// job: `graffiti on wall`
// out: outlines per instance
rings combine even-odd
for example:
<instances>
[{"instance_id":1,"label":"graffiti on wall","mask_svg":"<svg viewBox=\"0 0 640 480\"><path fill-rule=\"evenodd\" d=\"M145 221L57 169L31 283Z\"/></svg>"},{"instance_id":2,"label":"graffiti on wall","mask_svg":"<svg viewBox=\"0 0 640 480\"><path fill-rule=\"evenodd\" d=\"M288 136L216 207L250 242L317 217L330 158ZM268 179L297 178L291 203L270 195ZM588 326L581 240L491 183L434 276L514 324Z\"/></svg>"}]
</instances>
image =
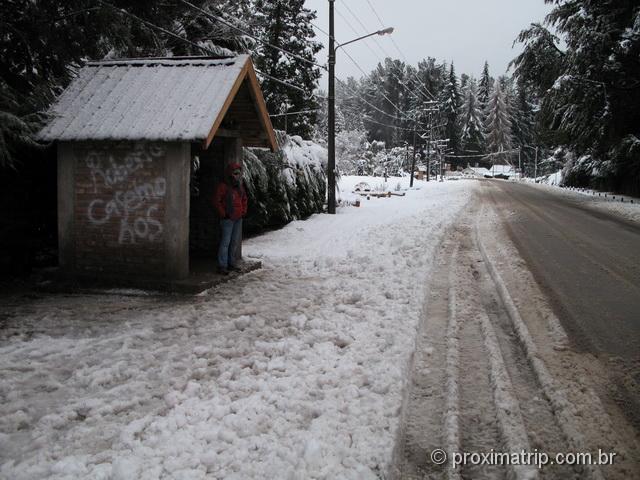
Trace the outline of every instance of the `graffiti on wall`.
<instances>
[{"instance_id":1,"label":"graffiti on wall","mask_svg":"<svg viewBox=\"0 0 640 480\"><path fill-rule=\"evenodd\" d=\"M114 219L119 220L119 230L118 243L123 244L134 244L139 240L154 242L161 241L164 227L157 214L166 193L166 178L160 175L146 181L147 176L136 174L166 153L161 147L151 144L136 144L132 150L126 152L121 160L109 150L91 150L86 154L85 163L89 170L93 185L93 197L88 206L87 217L91 225L103 225Z\"/></svg>"}]
</instances>

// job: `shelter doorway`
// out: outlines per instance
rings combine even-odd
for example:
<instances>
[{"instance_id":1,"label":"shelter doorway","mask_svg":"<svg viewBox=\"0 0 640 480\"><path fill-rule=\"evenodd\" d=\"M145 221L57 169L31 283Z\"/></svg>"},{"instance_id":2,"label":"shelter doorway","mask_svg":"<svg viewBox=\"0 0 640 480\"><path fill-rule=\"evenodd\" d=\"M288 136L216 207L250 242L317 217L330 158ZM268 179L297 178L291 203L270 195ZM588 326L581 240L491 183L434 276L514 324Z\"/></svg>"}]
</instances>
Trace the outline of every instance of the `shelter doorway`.
<instances>
[{"instance_id":1,"label":"shelter doorway","mask_svg":"<svg viewBox=\"0 0 640 480\"><path fill-rule=\"evenodd\" d=\"M217 267L216 261L220 235L219 218L212 201L216 186L224 178L225 166L233 161L241 163L242 148L240 139L224 137L216 137L207 150L199 144L192 144L191 149L189 231L189 249L190 273L208 273L215 272ZM241 255L241 251L237 251L236 255Z\"/></svg>"}]
</instances>

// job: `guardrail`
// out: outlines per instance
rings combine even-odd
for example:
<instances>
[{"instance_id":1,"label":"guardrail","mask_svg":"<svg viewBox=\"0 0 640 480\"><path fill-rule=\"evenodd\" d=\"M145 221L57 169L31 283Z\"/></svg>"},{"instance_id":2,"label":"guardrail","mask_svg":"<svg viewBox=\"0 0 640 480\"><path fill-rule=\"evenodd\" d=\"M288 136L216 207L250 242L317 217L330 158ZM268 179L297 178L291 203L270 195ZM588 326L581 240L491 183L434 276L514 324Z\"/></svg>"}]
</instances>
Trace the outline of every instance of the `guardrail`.
<instances>
[{"instance_id":1,"label":"guardrail","mask_svg":"<svg viewBox=\"0 0 640 480\"><path fill-rule=\"evenodd\" d=\"M591 195L600 197L605 198L611 201L618 201L622 203L626 202L634 204L634 198L626 197L622 195L616 194L615 195L607 192L600 192L595 190L576 187L559 186L559 187L567 190L579 192Z\"/></svg>"}]
</instances>

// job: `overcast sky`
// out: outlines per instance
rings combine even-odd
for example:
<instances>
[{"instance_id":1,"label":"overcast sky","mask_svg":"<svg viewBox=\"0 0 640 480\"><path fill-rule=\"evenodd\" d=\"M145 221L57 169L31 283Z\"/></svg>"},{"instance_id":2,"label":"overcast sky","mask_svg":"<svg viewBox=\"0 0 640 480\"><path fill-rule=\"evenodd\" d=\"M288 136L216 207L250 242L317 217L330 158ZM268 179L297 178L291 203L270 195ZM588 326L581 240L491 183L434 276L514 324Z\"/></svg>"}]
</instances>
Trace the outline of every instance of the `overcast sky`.
<instances>
[{"instance_id":1,"label":"overcast sky","mask_svg":"<svg viewBox=\"0 0 640 480\"><path fill-rule=\"evenodd\" d=\"M520 52L520 46L512 47L513 42L519 32L534 22L542 22L545 16L552 8L541 0L335 0L335 36L338 42L345 42L382 28L378 15L385 26L395 27L393 35L375 36L375 42L368 39L343 47L367 74L386 56L398 58L415 66L420 59L433 56L439 61L454 62L457 74L465 73L480 77L485 60L489 61L490 73L494 78L506 72L509 62ZM361 72L340 48L337 53L336 76L344 80L347 76L362 77ZM307 8L317 11L318 17L314 23L327 33L329 0L305 0ZM318 62L326 65L328 36L316 29L317 39L326 46L318 55ZM322 77L320 88L326 90L326 76Z\"/></svg>"}]
</instances>

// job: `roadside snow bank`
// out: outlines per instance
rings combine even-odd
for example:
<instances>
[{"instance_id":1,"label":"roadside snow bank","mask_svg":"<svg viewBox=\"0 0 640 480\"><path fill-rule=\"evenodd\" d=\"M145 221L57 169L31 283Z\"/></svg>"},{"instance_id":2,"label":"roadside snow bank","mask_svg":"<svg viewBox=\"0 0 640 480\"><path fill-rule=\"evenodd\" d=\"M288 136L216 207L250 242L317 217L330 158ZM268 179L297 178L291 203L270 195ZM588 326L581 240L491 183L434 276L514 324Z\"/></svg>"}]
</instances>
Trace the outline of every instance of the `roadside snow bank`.
<instances>
[{"instance_id":1,"label":"roadside snow bank","mask_svg":"<svg viewBox=\"0 0 640 480\"><path fill-rule=\"evenodd\" d=\"M306 221L295 221L280 230L246 241L244 255L262 259L264 267L196 298L89 296L53 296L7 304L0 346L0 477L19 480L36 478L137 479L178 478L183 479L320 478L373 479L386 475L398 429L402 395L433 258L440 236L468 200L477 182L423 183L404 197L372 198L360 207L340 208L336 215L314 215Z\"/></svg>"},{"instance_id":2,"label":"roadside snow bank","mask_svg":"<svg viewBox=\"0 0 640 480\"><path fill-rule=\"evenodd\" d=\"M557 188L557 185L537 184L530 184L557 194L562 195L590 208L619 216L627 220L640 224L640 198L608 192L600 192L595 190L585 189Z\"/></svg>"}]
</instances>

